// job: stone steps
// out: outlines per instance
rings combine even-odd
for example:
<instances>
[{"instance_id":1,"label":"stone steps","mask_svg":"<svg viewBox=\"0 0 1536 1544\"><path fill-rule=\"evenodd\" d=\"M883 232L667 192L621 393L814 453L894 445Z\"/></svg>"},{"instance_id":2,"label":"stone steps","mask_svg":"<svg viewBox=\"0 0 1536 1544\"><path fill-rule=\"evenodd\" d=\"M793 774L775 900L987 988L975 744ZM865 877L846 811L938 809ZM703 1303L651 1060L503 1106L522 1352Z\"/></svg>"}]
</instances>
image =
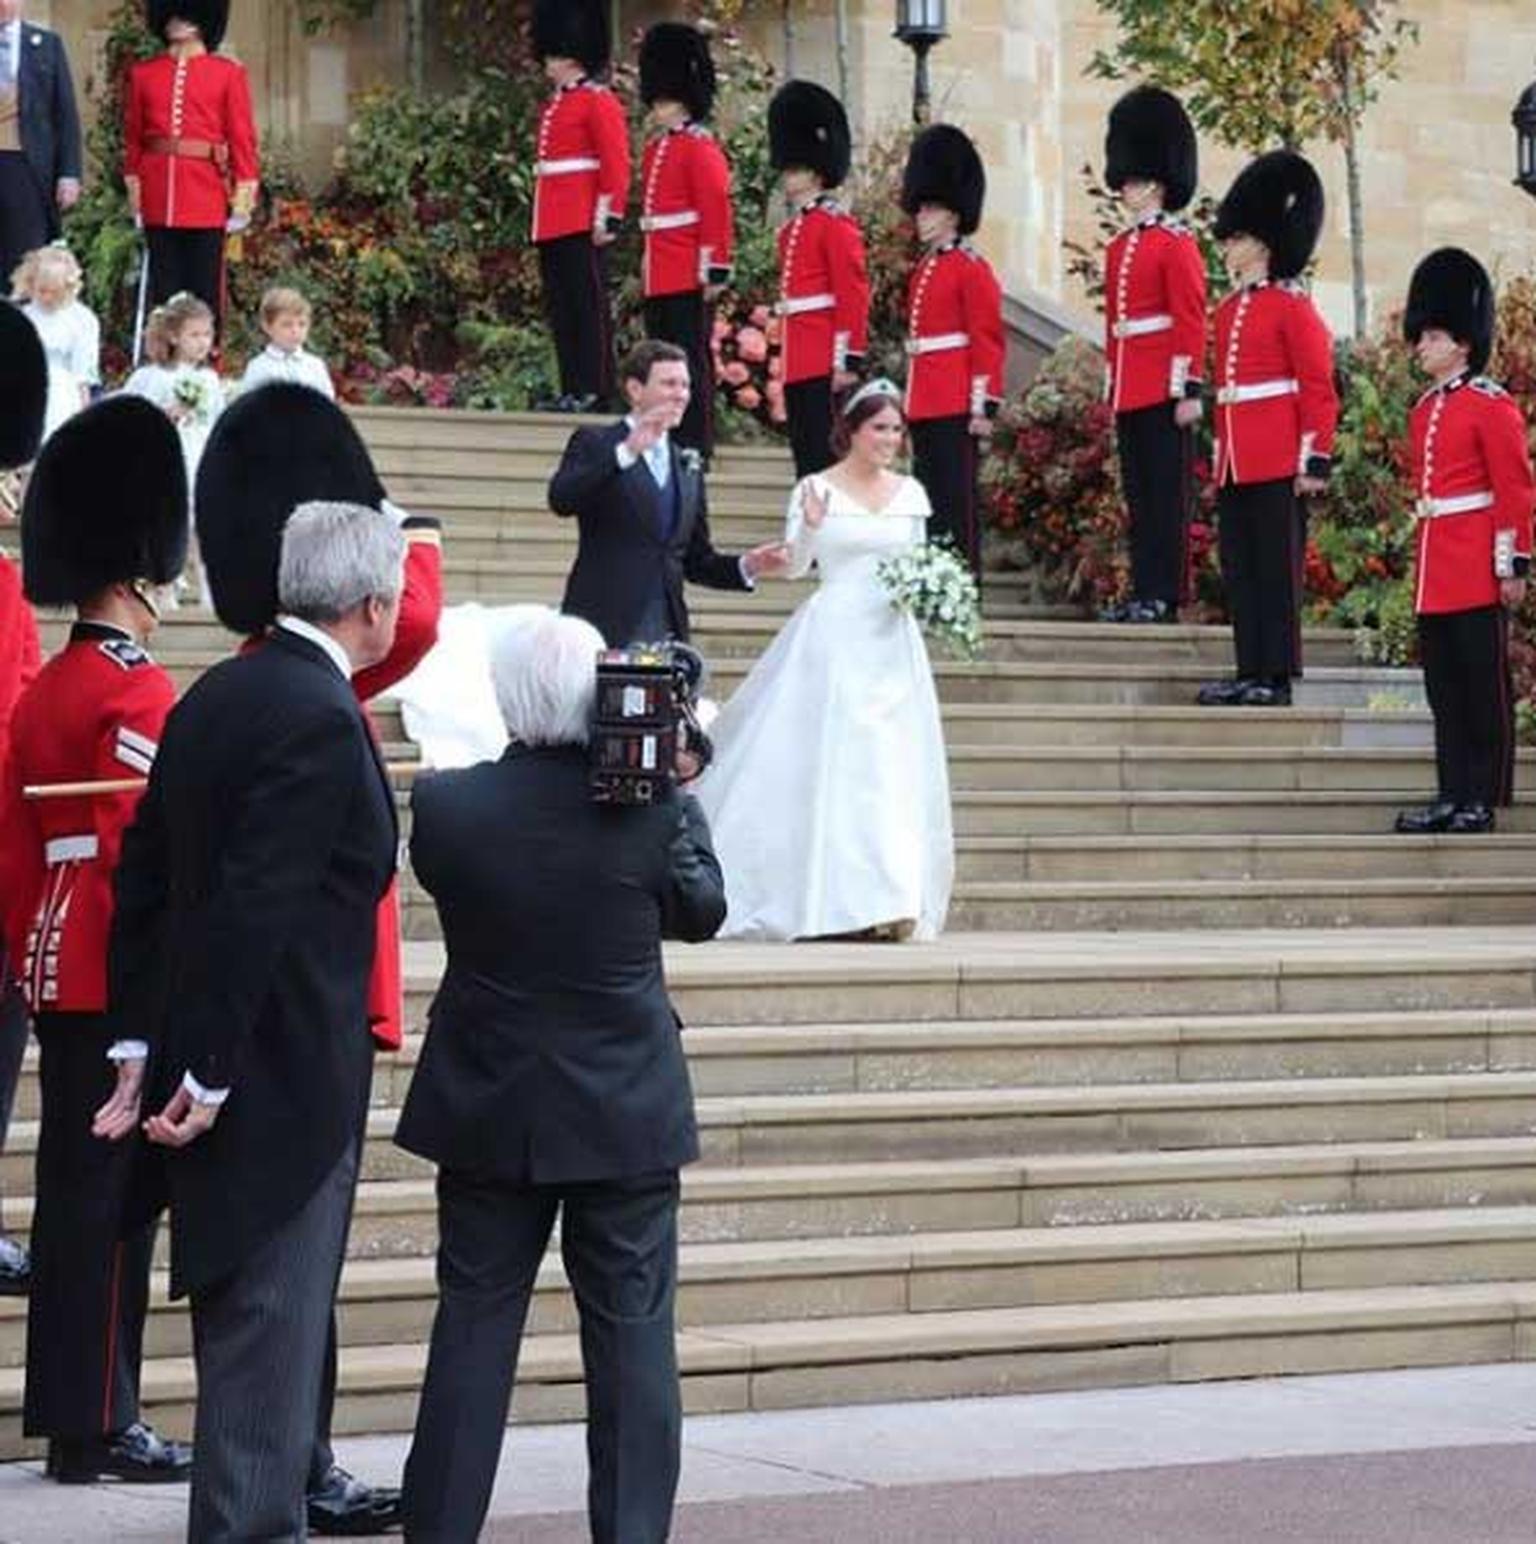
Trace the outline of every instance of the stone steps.
<instances>
[{"instance_id":1,"label":"stone steps","mask_svg":"<svg viewBox=\"0 0 1536 1544\"><path fill-rule=\"evenodd\" d=\"M706 1331L713 1325L1064 1305L1507 1281L1536 1274L1536 1206L1321 1217L1115 1224L801 1240L791 1252L780 1242L684 1244L680 1252L678 1316L685 1329ZM425 1344L437 1299L434 1262L420 1258L349 1261L342 1276L339 1295L343 1342L349 1347ZM558 1251L550 1252L538 1274L528 1325L531 1335L571 1334L577 1329L576 1313ZM145 1340L147 1358L190 1357L190 1324L184 1305L168 1302L166 1276L157 1272ZM25 1302L0 1299L0 1371L25 1366Z\"/></svg>"},{"instance_id":2,"label":"stone steps","mask_svg":"<svg viewBox=\"0 0 1536 1544\"><path fill-rule=\"evenodd\" d=\"M1296 1373L1518 1360L1532 1354L1536 1283L1512 1281L1191 1297L1163 1300L886 1314L712 1325L681 1332L678 1346L685 1407L695 1413L983 1393L1007 1393ZM424 1367L424 1345L395 1345L346 1348L341 1355L337 1432L409 1430ZM514 1414L524 1421L576 1418L581 1414L580 1349L573 1335L534 1335L523 1344ZM194 1382L190 1359L166 1357L146 1366L143 1391L146 1416L173 1434L190 1431ZM0 1451L19 1451L20 1372L0 1371Z\"/></svg>"}]
</instances>

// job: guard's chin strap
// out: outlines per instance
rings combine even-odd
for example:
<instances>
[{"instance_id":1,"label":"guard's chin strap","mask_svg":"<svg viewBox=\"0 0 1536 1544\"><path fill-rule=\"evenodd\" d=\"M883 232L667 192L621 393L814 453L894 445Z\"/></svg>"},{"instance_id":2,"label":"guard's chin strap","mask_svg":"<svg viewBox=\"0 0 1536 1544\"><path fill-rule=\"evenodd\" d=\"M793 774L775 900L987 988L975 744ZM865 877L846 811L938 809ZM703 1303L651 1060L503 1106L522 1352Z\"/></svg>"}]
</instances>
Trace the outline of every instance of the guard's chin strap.
<instances>
[{"instance_id":1,"label":"guard's chin strap","mask_svg":"<svg viewBox=\"0 0 1536 1544\"><path fill-rule=\"evenodd\" d=\"M129 589L132 594L148 612L153 620L157 623L161 620L161 609L154 595L154 587L145 580L137 579L130 582Z\"/></svg>"}]
</instances>

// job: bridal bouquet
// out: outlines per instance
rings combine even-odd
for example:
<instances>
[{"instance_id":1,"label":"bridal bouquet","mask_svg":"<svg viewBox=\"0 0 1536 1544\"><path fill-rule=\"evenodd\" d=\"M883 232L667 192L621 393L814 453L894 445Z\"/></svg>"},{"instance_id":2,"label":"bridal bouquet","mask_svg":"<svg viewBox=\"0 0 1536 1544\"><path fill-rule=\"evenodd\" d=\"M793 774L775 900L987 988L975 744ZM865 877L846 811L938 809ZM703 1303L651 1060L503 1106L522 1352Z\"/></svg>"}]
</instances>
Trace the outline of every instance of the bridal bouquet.
<instances>
[{"instance_id":1,"label":"bridal bouquet","mask_svg":"<svg viewBox=\"0 0 1536 1544\"><path fill-rule=\"evenodd\" d=\"M926 543L879 562L877 573L895 608L911 615L927 637L936 639L961 658L974 659L980 655L982 644L979 589L967 562L950 546L943 543Z\"/></svg>"}]
</instances>

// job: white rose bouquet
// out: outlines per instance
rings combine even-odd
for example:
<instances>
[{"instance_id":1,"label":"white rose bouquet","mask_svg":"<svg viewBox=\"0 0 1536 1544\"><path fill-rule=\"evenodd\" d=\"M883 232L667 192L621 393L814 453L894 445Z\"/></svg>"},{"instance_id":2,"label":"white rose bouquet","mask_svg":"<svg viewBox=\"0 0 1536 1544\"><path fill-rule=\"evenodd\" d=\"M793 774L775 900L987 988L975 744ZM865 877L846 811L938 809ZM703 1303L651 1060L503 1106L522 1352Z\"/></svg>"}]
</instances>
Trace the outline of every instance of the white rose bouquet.
<instances>
[{"instance_id":1,"label":"white rose bouquet","mask_svg":"<svg viewBox=\"0 0 1536 1544\"><path fill-rule=\"evenodd\" d=\"M966 560L944 542L929 542L879 562L877 573L895 608L912 616L927 637L938 640L959 657L977 659L983 646L978 586Z\"/></svg>"}]
</instances>

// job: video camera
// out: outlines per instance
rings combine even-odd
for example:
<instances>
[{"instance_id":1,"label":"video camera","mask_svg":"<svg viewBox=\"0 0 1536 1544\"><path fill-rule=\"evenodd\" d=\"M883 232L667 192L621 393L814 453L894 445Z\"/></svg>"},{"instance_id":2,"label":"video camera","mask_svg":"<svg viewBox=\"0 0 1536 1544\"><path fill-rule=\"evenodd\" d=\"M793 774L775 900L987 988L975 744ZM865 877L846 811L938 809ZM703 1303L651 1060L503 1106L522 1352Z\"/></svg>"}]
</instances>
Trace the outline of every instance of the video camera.
<instances>
[{"instance_id":1,"label":"video camera","mask_svg":"<svg viewBox=\"0 0 1536 1544\"><path fill-rule=\"evenodd\" d=\"M602 651L598 656L596 699L589 737L591 794L594 802L623 805L649 805L667 798L679 780L679 756L687 756L694 763L687 776L697 776L712 760L713 747L698 717L698 693L706 673L702 656L689 645L671 641Z\"/></svg>"}]
</instances>

